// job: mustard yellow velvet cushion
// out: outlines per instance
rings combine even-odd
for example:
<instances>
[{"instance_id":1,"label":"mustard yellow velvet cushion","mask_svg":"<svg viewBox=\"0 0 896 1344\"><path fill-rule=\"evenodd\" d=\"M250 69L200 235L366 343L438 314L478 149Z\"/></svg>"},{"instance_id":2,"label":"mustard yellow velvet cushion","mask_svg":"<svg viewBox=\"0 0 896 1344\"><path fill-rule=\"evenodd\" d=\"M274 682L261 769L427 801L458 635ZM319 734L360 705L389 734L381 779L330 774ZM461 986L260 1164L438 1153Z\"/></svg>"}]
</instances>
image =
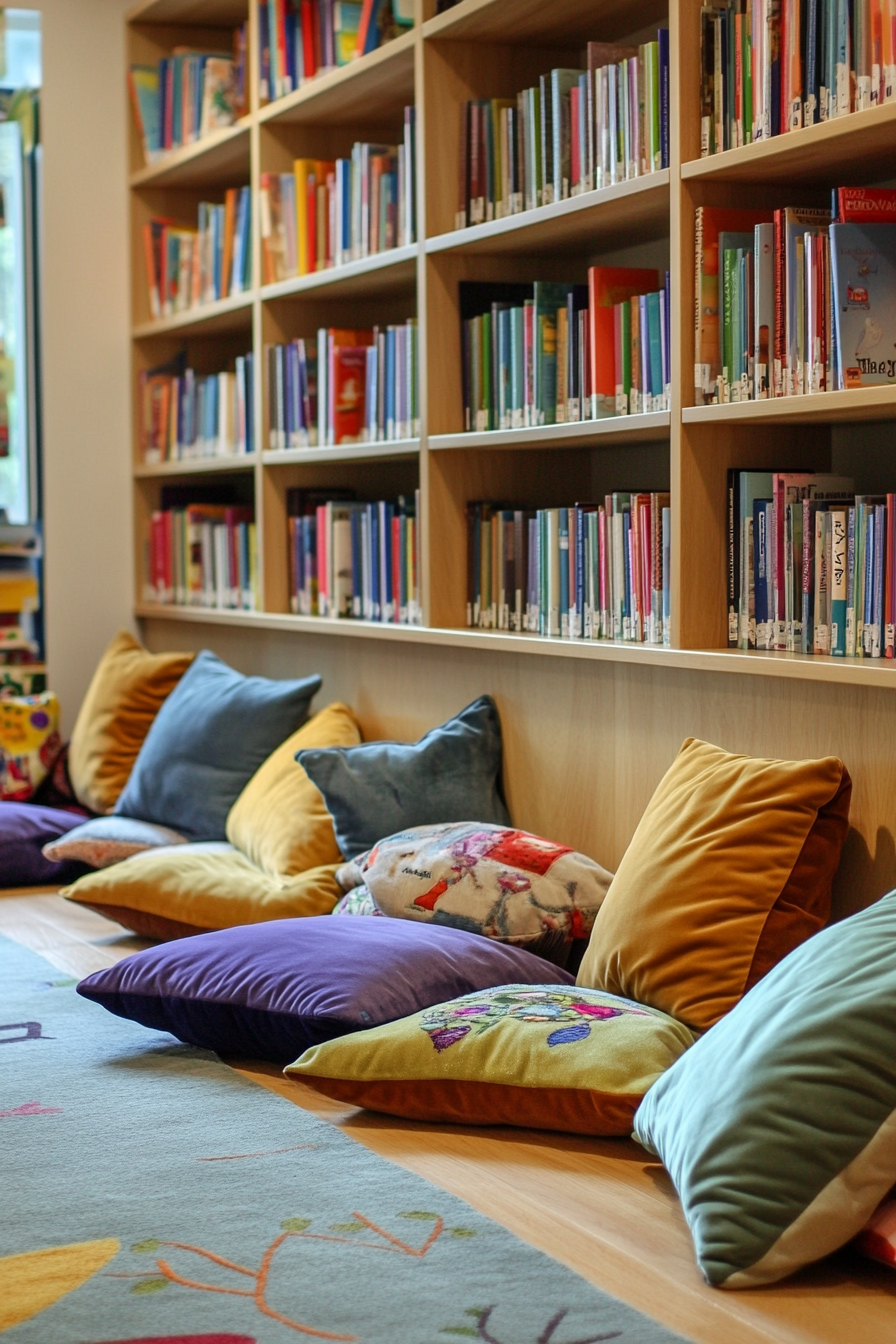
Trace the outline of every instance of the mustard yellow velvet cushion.
<instances>
[{"instance_id":1,"label":"mustard yellow velvet cushion","mask_svg":"<svg viewBox=\"0 0 896 1344\"><path fill-rule=\"evenodd\" d=\"M720 1020L756 982L793 949L826 924L830 913L831 886L847 831L851 784L846 768L837 757L791 762L738 756L696 739L688 739L649 803L597 915L576 983L627 997L660 1010L701 1032Z\"/></svg>"},{"instance_id":2,"label":"mustard yellow velvet cushion","mask_svg":"<svg viewBox=\"0 0 896 1344\"><path fill-rule=\"evenodd\" d=\"M144 740L163 702L178 683L195 656L190 653L151 654L127 631L121 630L113 639L100 660L84 699L72 733L68 757L69 776L76 796L83 805L98 813L111 813L127 781Z\"/></svg>"},{"instance_id":3,"label":"mustard yellow velvet cushion","mask_svg":"<svg viewBox=\"0 0 896 1344\"><path fill-rule=\"evenodd\" d=\"M87 875L60 893L71 900L96 909L141 934L162 939L285 918L329 914L341 893L334 876L336 865L321 865L282 883L271 878L237 850L220 842L162 848L138 854L110 867Z\"/></svg>"},{"instance_id":4,"label":"mustard yellow velvet cushion","mask_svg":"<svg viewBox=\"0 0 896 1344\"><path fill-rule=\"evenodd\" d=\"M322 795L295 758L297 752L311 748L352 747L362 742L360 730L350 708L335 702L318 713L277 748L254 774L230 810L226 827L227 839L270 877L285 880L316 866L339 863L341 857L334 833L333 824Z\"/></svg>"}]
</instances>

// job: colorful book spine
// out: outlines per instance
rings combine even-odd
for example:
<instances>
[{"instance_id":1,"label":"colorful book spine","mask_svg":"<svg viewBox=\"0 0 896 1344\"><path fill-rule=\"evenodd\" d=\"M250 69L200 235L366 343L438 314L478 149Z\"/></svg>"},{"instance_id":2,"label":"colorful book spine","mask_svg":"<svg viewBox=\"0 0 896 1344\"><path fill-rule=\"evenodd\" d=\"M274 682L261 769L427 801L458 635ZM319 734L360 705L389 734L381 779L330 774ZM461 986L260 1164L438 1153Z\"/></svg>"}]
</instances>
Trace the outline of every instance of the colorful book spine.
<instances>
[{"instance_id":1,"label":"colorful book spine","mask_svg":"<svg viewBox=\"0 0 896 1344\"><path fill-rule=\"evenodd\" d=\"M197 375L192 368L148 370L140 374L140 455L143 462L149 464L171 461L227 457L252 453L255 449L253 428L254 418L253 353L235 358L233 369L210 375Z\"/></svg>"},{"instance_id":2,"label":"colorful book spine","mask_svg":"<svg viewBox=\"0 0 896 1344\"><path fill-rule=\"evenodd\" d=\"M247 109L246 59L247 27L246 23L234 31L232 51L198 51L177 47L171 56L162 59L156 65L134 64L129 67L129 87L132 108L146 163L153 163L166 153L179 149L235 122Z\"/></svg>"},{"instance_id":3,"label":"colorful book spine","mask_svg":"<svg viewBox=\"0 0 896 1344\"><path fill-rule=\"evenodd\" d=\"M224 610L254 610L257 606L256 532L253 511L247 506L197 503L153 511L150 520L144 590L145 601L165 605L193 606Z\"/></svg>"},{"instance_id":4,"label":"colorful book spine","mask_svg":"<svg viewBox=\"0 0 896 1344\"><path fill-rule=\"evenodd\" d=\"M197 227L182 227L167 219L154 217L143 225L143 246L149 308L153 319L169 317L251 289L251 204L249 187L228 189L223 203L201 202L197 208Z\"/></svg>"}]
</instances>

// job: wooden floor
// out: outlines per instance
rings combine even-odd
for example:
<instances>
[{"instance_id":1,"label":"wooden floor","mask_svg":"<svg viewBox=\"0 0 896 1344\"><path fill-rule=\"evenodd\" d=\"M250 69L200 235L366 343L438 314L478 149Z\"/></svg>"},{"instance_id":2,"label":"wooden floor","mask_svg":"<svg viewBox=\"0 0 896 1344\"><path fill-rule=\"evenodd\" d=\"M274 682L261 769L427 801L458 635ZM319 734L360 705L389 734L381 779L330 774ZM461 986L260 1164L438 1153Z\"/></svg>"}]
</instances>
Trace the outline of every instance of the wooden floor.
<instances>
[{"instance_id":1,"label":"wooden floor","mask_svg":"<svg viewBox=\"0 0 896 1344\"><path fill-rule=\"evenodd\" d=\"M240 1072L335 1125L357 1142L448 1190L595 1284L700 1344L896 1344L896 1274L846 1253L773 1288L728 1293L707 1288L696 1268L690 1240L675 1193L663 1169L632 1142L591 1140L519 1130L446 1127L403 1122L332 1103L300 1084L286 1081L274 1066L234 1062ZM0 893L0 933L30 947L62 971L81 976L111 964L145 944L100 916L48 893Z\"/></svg>"}]
</instances>

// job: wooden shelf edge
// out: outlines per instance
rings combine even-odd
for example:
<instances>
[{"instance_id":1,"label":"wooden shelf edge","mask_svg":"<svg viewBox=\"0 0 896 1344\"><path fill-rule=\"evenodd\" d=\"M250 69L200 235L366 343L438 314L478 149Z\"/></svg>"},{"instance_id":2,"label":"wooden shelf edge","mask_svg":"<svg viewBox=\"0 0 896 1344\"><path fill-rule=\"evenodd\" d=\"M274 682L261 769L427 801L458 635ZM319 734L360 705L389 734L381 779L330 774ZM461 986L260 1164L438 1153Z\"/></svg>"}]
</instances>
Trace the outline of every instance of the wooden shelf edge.
<instances>
[{"instance_id":1,"label":"wooden shelf edge","mask_svg":"<svg viewBox=\"0 0 896 1344\"><path fill-rule=\"evenodd\" d=\"M390 625L364 621L336 620L263 612L229 612L200 608L166 607L138 603L134 611L138 618L170 620L189 623L235 625L288 632L380 639L416 644L477 649L484 652L524 654L668 668L683 671L736 674L872 687L896 691L896 663L891 660L851 660L788 654L771 654L733 650L682 650L659 646L578 640L546 639L530 635L460 629Z\"/></svg>"},{"instance_id":2,"label":"wooden shelf edge","mask_svg":"<svg viewBox=\"0 0 896 1344\"><path fill-rule=\"evenodd\" d=\"M260 296L264 302L340 286L362 277L377 274L408 263L415 264L419 251L419 245L414 243L398 248L390 249L341 265L263 286L260 291Z\"/></svg>"},{"instance_id":3,"label":"wooden shelf edge","mask_svg":"<svg viewBox=\"0 0 896 1344\"><path fill-rule=\"evenodd\" d=\"M249 133L253 118L248 113L231 126L223 128L176 150L170 151L156 161L132 173L129 178L130 188L137 188L154 185L164 185L166 180L179 174L182 169L200 162L205 157L245 137L247 163L249 154Z\"/></svg>"},{"instance_id":4,"label":"wooden shelf edge","mask_svg":"<svg viewBox=\"0 0 896 1344\"><path fill-rule=\"evenodd\" d=\"M188 310L166 318L156 319L132 327L132 339L143 339L203 326L251 308L256 292L251 289L239 294L197 306Z\"/></svg>"},{"instance_id":5,"label":"wooden shelf edge","mask_svg":"<svg viewBox=\"0 0 896 1344\"><path fill-rule=\"evenodd\" d=\"M416 39L417 28L412 28L398 37L348 65L329 70L306 81L290 94L261 106L256 117L261 126L280 120L289 121L294 110L312 107L315 102L344 89L356 81L363 81L365 77L383 65L399 60L413 50Z\"/></svg>"},{"instance_id":6,"label":"wooden shelf edge","mask_svg":"<svg viewBox=\"0 0 896 1344\"><path fill-rule=\"evenodd\" d=\"M219 457L184 459L151 464L141 463L134 467L133 476L138 479L160 477L205 474L209 472L230 472L253 469L258 460L258 454L252 453Z\"/></svg>"},{"instance_id":7,"label":"wooden shelf edge","mask_svg":"<svg viewBox=\"0 0 896 1344\"><path fill-rule=\"evenodd\" d=\"M325 462L346 462L417 457L420 449L420 438L406 439L364 444L356 444L334 447L279 450L265 450L262 454L262 462L265 467L275 467L299 464L315 464Z\"/></svg>"},{"instance_id":8,"label":"wooden shelf edge","mask_svg":"<svg viewBox=\"0 0 896 1344\"><path fill-rule=\"evenodd\" d=\"M681 178L688 181L711 180L745 181L771 174L775 179L787 180L796 167L802 172L805 160L811 160L820 181L830 176L843 160L848 161L853 153L892 152L893 135L896 128L896 102L857 112L714 155L684 162L681 166Z\"/></svg>"},{"instance_id":9,"label":"wooden shelf edge","mask_svg":"<svg viewBox=\"0 0 896 1344\"><path fill-rule=\"evenodd\" d=\"M667 193L670 185L670 169L663 169L655 172L545 206L535 208L504 218L428 237L424 243L426 255L450 251L460 251L521 234L558 230L567 221L578 221L583 214L597 213L613 205L650 194L660 196Z\"/></svg>"},{"instance_id":10,"label":"wooden shelf edge","mask_svg":"<svg viewBox=\"0 0 896 1344\"><path fill-rule=\"evenodd\" d=\"M551 448L597 445L629 441L639 441L668 438L670 432L671 412L652 412L638 415L610 417L602 419L520 429L433 435L428 438L427 447L433 451L450 451L476 449Z\"/></svg>"},{"instance_id":11,"label":"wooden shelf edge","mask_svg":"<svg viewBox=\"0 0 896 1344\"><path fill-rule=\"evenodd\" d=\"M859 389L714 405L682 408L681 421L686 424L703 424L763 421L768 422L808 422L831 423L896 418L896 386L880 386Z\"/></svg>"}]
</instances>

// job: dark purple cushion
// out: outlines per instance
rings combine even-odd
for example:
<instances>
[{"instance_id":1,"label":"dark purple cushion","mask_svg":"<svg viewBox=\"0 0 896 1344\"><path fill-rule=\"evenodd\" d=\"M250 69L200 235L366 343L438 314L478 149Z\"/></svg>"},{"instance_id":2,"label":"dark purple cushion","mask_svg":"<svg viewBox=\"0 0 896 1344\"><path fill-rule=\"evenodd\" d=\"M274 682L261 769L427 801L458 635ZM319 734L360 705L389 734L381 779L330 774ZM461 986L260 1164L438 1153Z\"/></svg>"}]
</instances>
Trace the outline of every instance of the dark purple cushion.
<instances>
[{"instance_id":1,"label":"dark purple cushion","mask_svg":"<svg viewBox=\"0 0 896 1344\"><path fill-rule=\"evenodd\" d=\"M41 847L84 822L83 814L26 803L0 801L0 888L6 888L68 883L92 870L81 862L51 862L43 857Z\"/></svg>"},{"instance_id":2,"label":"dark purple cushion","mask_svg":"<svg viewBox=\"0 0 896 1344\"><path fill-rule=\"evenodd\" d=\"M511 983L568 985L575 982L567 972L524 950L451 927L388 919L335 919L330 915L268 922L194 936L142 951L82 980L77 991L116 1014L171 1033L186 1042L231 1056L261 1058L280 1063L293 1061L309 1047L357 1030L375 1027L467 993Z\"/></svg>"}]
</instances>

